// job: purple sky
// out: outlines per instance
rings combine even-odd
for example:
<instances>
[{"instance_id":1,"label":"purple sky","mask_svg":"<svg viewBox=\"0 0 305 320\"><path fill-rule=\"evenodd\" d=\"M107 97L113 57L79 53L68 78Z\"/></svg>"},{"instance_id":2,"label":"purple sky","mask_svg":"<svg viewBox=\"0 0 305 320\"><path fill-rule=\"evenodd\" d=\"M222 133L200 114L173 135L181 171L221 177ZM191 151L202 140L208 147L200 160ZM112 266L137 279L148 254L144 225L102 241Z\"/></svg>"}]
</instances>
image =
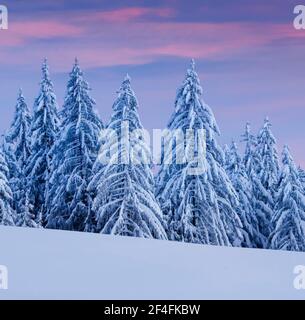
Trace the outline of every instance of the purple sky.
<instances>
[{"instance_id":1,"label":"purple sky","mask_svg":"<svg viewBox=\"0 0 305 320\"><path fill-rule=\"evenodd\" d=\"M303 0L267 0L206 0L128 1L76 0L72 1L0 0L0 4L6 4L9 11L9 30L0 30L0 105L1 111L0 126L2 133L11 122L18 88L22 86L30 108L38 91L38 84L40 80L40 66L44 57L48 58L59 104L63 101L68 75L76 55L89 82L102 120L107 122L111 112L111 107L118 88L125 74L129 73L140 103L140 113L143 125L147 128L164 128L173 110L176 89L183 80L190 58L195 58L204 91L204 99L212 107L222 134L219 142L226 143L239 138L247 121L251 121L254 132L260 128L266 115L270 118L280 151L284 143L289 145L297 163L305 167L305 129L305 31L293 29L293 8Z\"/></svg>"}]
</instances>

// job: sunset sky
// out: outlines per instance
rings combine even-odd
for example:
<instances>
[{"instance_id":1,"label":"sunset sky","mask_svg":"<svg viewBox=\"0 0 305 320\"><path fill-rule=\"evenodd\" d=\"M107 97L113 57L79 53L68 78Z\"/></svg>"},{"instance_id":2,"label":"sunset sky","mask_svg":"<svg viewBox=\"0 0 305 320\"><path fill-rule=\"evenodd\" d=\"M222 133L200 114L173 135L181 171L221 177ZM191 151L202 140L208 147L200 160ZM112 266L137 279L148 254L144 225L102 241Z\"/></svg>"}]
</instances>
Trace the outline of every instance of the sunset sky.
<instances>
[{"instance_id":1,"label":"sunset sky","mask_svg":"<svg viewBox=\"0 0 305 320\"><path fill-rule=\"evenodd\" d=\"M154 1L52 0L0 0L0 4L5 4L9 11L9 30L0 30L0 128L2 133L7 129L12 119L18 88L22 87L30 109L39 90L40 67L44 57L48 58L52 77L60 107L63 101L69 72L76 55L92 88L92 94L103 122L107 123L116 93L126 73L130 75L140 103L140 115L144 126L149 129L165 127L173 110L176 90L183 80L191 58L195 58L204 91L204 100L212 107L221 131L220 143L229 143L233 138L239 141L246 122L250 120L256 132L261 126L266 115L271 120L280 151L284 143L289 145L297 163L305 166L305 30L295 30L293 26L295 4L305 4L305 0L196 0L182 1L178 0Z\"/></svg>"}]
</instances>

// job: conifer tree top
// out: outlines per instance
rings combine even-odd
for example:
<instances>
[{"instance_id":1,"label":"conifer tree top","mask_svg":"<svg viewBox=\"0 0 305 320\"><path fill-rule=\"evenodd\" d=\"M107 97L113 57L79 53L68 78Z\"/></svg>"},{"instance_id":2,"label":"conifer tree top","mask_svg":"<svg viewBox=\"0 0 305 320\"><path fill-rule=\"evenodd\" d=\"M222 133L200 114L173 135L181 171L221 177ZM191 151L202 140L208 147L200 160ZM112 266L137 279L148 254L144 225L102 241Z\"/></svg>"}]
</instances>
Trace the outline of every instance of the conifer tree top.
<instances>
[{"instance_id":1,"label":"conifer tree top","mask_svg":"<svg viewBox=\"0 0 305 320\"><path fill-rule=\"evenodd\" d=\"M18 98L22 98L23 96L23 91L21 87L20 86L18 93Z\"/></svg>"},{"instance_id":2,"label":"conifer tree top","mask_svg":"<svg viewBox=\"0 0 305 320\"><path fill-rule=\"evenodd\" d=\"M259 137L265 137L266 134L271 138L274 143L276 142L274 137L271 131L272 124L271 123L268 117L266 117L264 121L264 123L263 127L260 132Z\"/></svg>"},{"instance_id":3,"label":"conifer tree top","mask_svg":"<svg viewBox=\"0 0 305 320\"><path fill-rule=\"evenodd\" d=\"M44 84L46 83L52 87L53 87L53 84L50 79L49 68L47 59L45 58L43 62L41 70L42 70L42 80L41 82L42 90L45 90Z\"/></svg>"},{"instance_id":4,"label":"conifer tree top","mask_svg":"<svg viewBox=\"0 0 305 320\"><path fill-rule=\"evenodd\" d=\"M17 105L16 109L19 111L20 109L24 109L28 110L27 103L26 105L25 99L22 88L19 88L17 99Z\"/></svg>"},{"instance_id":5,"label":"conifer tree top","mask_svg":"<svg viewBox=\"0 0 305 320\"><path fill-rule=\"evenodd\" d=\"M286 165L288 166L290 170L290 174L293 174L296 179L298 175L298 171L296 167L293 159L291 155L289 147L286 144L283 148L282 155L282 162L284 166Z\"/></svg>"},{"instance_id":6,"label":"conifer tree top","mask_svg":"<svg viewBox=\"0 0 305 320\"><path fill-rule=\"evenodd\" d=\"M195 68L196 66L195 61L193 58L190 63L190 65L188 69L187 68L186 80L185 78L185 83L192 84L198 89L198 92L197 92L200 96L202 93L202 89L200 85L200 80Z\"/></svg>"},{"instance_id":7,"label":"conifer tree top","mask_svg":"<svg viewBox=\"0 0 305 320\"><path fill-rule=\"evenodd\" d=\"M72 73L73 75L73 73L82 75L82 71L80 67L78 59L76 57L75 62L73 66L71 74Z\"/></svg>"},{"instance_id":8,"label":"conifer tree top","mask_svg":"<svg viewBox=\"0 0 305 320\"><path fill-rule=\"evenodd\" d=\"M266 116L264 120L264 127L267 128L271 128L272 125L271 124L268 116Z\"/></svg>"},{"instance_id":9,"label":"conifer tree top","mask_svg":"<svg viewBox=\"0 0 305 320\"><path fill-rule=\"evenodd\" d=\"M283 163L286 164L290 163L292 160L292 159L288 145L284 145L282 155L283 153Z\"/></svg>"},{"instance_id":10,"label":"conifer tree top","mask_svg":"<svg viewBox=\"0 0 305 320\"><path fill-rule=\"evenodd\" d=\"M67 86L67 90L65 98L65 102L61 114L63 121L63 123L68 122L72 119L77 122L77 128L85 117L89 117L91 122L100 127L102 127L102 122L98 119L96 110L95 109L96 102L90 95L91 89L88 82L84 79L82 70L77 59L76 59L74 64L72 70L69 75L70 75Z\"/></svg>"},{"instance_id":11,"label":"conifer tree top","mask_svg":"<svg viewBox=\"0 0 305 320\"><path fill-rule=\"evenodd\" d=\"M36 100L36 104L40 104L39 103L42 98L43 100L46 99L49 94L53 96L52 97L54 101L52 102L55 102L56 98L53 91L54 91L53 84L50 78L49 68L47 59L45 58L44 60L41 68L42 76L40 84L40 89L41 91L37 99ZM47 101L45 102L49 102L51 101Z\"/></svg>"},{"instance_id":12,"label":"conifer tree top","mask_svg":"<svg viewBox=\"0 0 305 320\"><path fill-rule=\"evenodd\" d=\"M27 122L30 121L30 115L29 110L24 97L22 88L20 88L18 93L16 107L16 111L14 120L12 126L14 127L19 118L24 119L22 118L26 118Z\"/></svg>"},{"instance_id":13,"label":"conifer tree top","mask_svg":"<svg viewBox=\"0 0 305 320\"><path fill-rule=\"evenodd\" d=\"M239 154L238 149L237 143L233 140L232 139L230 150L231 148L231 152L234 157L235 161L238 163L242 162L241 161L241 158Z\"/></svg>"},{"instance_id":14,"label":"conifer tree top","mask_svg":"<svg viewBox=\"0 0 305 320\"><path fill-rule=\"evenodd\" d=\"M191 63L190 66L191 70L195 71L195 60L193 59L191 59Z\"/></svg>"},{"instance_id":15,"label":"conifer tree top","mask_svg":"<svg viewBox=\"0 0 305 320\"><path fill-rule=\"evenodd\" d=\"M258 152L260 153L263 162L266 162L265 165L268 165L268 169L271 166L272 171L276 173L277 172L279 168L277 152L276 147L276 140L271 130L272 125L271 124L268 117L266 117L264 123L263 127L260 131L258 137ZM264 168L267 169L267 167Z\"/></svg>"},{"instance_id":16,"label":"conifer tree top","mask_svg":"<svg viewBox=\"0 0 305 320\"><path fill-rule=\"evenodd\" d=\"M282 155L282 160L283 168L282 166L279 182L280 180L279 187L279 191L283 193L283 198L285 198L291 193L293 193L293 189L290 187L293 185L298 188L300 192L303 188L299 176L299 172L294 162L293 158L287 145L286 144L283 148ZM288 184L291 186L288 188L281 188L281 185L284 185ZM304 205L305 207L305 202Z\"/></svg>"},{"instance_id":17,"label":"conifer tree top","mask_svg":"<svg viewBox=\"0 0 305 320\"><path fill-rule=\"evenodd\" d=\"M131 83L129 82L131 82L131 78L128 73L127 73L124 79L124 81Z\"/></svg>"},{"instance_id":18,"label":"conifer tree top","mask_svg":"<svg viewBox=\"0 0 305 320\"><path fill-rule=\"evenodd\" d=\"M109 119L108 128L110 127L114 129L121 129L121 121L127 121L130 130L139 129L143 128L142 124L141 124L138 112L138 101L135 93L131 86L131 77L127 74L124 78L122 83L117 93L118 95L112 107L114 113L112 115L110 121Z\"/></svg>"},{"instance_id":19,"label":"conifer tree top","mask_svg":"<svg viewBox=\"0 0 305 320\"><path fill-rule=\"evenodd\" d=\"M48 79L49 75L48 61L46 57L43 62L42 67L43 75L45 75Z\"/></svg>"},{"instance_id":20,"label":"conifer tree top","mask_svg":"<svg viewBox=\"0 0 305 320\"><path fill-rule=\"evenodd\" d=\"M126 91L130 91L130 94L133 95L134 95L134 93L131 88L131 78L128 73L127 75L126 73L126 75L119 90L119 98L121 95L122 94L126 93Z\"/></svg>"},{"instance_id":21,"label":"conifer tree top","mask_svg":"<svg viewBox=\"0 0 305 320\"><path fill-rule=\"evenodd\" d=\"M245 135L250 136L251 134L251 126L250 122L247 122L246 124L245 131Z\"/></svg>"}]
</instances>

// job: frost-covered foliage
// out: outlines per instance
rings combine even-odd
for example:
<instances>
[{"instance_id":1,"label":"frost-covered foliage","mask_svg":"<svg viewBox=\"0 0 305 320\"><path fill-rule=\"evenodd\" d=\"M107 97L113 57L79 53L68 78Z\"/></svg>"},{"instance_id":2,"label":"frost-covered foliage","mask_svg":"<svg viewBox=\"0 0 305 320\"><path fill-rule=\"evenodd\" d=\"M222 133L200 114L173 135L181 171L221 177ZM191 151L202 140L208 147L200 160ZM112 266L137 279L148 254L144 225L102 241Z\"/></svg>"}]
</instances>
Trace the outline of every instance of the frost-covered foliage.
<instances>
[{"instance_id":1,"label":"frost-covered foliage","mask_svg":"<svg viewBox=\"0 0 305 320\"><path fill-rule=\"evenodd\" d=\"M305 192L305 171L301 168L299 167L298 169L299 177L303 187L303 188Z\"/></svg>"},{"instance_id":2,"label":"frost-covered foliage","mask_svg":"<svg viewBox=\"0 0 305 320\"><path fill-rule=\"evenodd\" d=\"M9 174L9 169L7 164L5 160L5 157L1 149L0 152L0 224L8 226L15 225L15 220L16 216L14 211L12 207L13 199L13 194L9 184L8 178Z\"/></svg>"},{"instance_id":3,"label":"frost-covered foliage","mask_svg":"<svg viewBox=\"0 0 305 320\"><path fill-rule=\"evenodd\" d=\"M289 148L285 145L283 152L283 166L281 170L278 186L278 191L276 199L275 212L272 221L274 229L270 237L270 249L278 249L294 251L305 251L305 238L304 229L302 226L302 222L305 218L305 197L303 188L299 178L299 173L289 152Z\"/></svg>"},{"instance_id":4,"label":"frost-covered foliage","mask_svg":"<svg viewBox=\"0 0 305 320\"><path fill-rule=\"evenodd\" d=\"M14 145L15 154L16 160L20 168L24 168L31 153L30 148L29 130L31 123L31 116L21 89L20 88L17 100L14 119L9 131L6 136L6 141Z\"/></svg>"},{"instance_id":5,"label":"frost-covered foliage","mask_svg":"<svg viewBox=\"0 0 305 320\"><path fill-rule=\"evenodd\" d=\"M252 179L255 202L255 208L260 228L260 232L264 235L267 240L270 235L271 229L271 223L275 202L276 185L278 181L279 168L278 157L276 149L276 141L271 131L271 124L268 119L266 119L263 127L260 131L257 138L257 144L255 152L256 162L257 164L254 169L255 171L251 178Z\"/></svg>"},{"instance_id":6,"label":"frost-covered foliage","mask_svg":"<svg viewBox=\"0 0 305 320\"><path fill-rule=\"evenodd\" d=\"M47 203L47 227L50 228L83 231L85 227L85 221L90 214L91 200L87 188L89 180L92 174L92 167L97 155L99 144L99 136L102 125L95 111L95 102L89 95L90 88L84 77L77 60L70 75L67 87L67 93L62 113L62 123L60 129L59 136L51 152L52 161L51 170L51 174L48 188Z\"/></svg>"},{"instance_id":7,"label":"frost-covered foliage","mask_svg":"<svg viewBox=\"0 0 305 320\"><path fill-rule=\"evenodd\" d=\"M260 163L258 155L256 152L257 143L256 138L251 132L250 122L246 124L245 132L242 136L242 141L245 142L245 150L243 159L243 163L246 171L249 177L253 174L256 174Z\"/></svg>"},{"instance_id":8,"label":"frost-covered foliage","mask_svg":"<svg viewBox=\"0 0 305 320\"><path fill-rule=\"evenodd\" d=\"M253 204L253 193L251 179L248 177L243 161L238 152L238 149L236 143L232 142L231 147L226 147L226 163L225 167L228 174L239 197L239 205L235 208L238 214L243 225L243 230L244 240L241 246L250 248L259 246L264 240L264 239L259 230L258 222Z\"/></svg>"},{"instance_id":9,"label":"frost-covered foliage","mask_svg":"<svg viewBox=\"0 0 305 320\"><path fill-rule=\"evenodd\" d=\"M102 145L100 151L99 156L95 165L95 174L90 185L90 189L96 190L96 196L93 203L93 209L96 214L96 220L97 222L96 231L101 233L125 236L131 236L147 238L166 239L167 237L162 222L162 213L154 195L154 181L151 169L151 157L149 148L145 142L141 125L138 113L138 102L134 92L131 87L130 78L127 76L123 82L119 91L118 96L113 105L113 114L102 138Z\"/></svg>"},{"instance_id":10,"label":"frost-covered foliage","mask_svg":"<svg viewBox=\"0 0 305 320\"><path fill-rule=\"evenodd\" d=\"M198 76L195 70L195 64L193 60L182 85L178 90L175 105L175 111L168 125L168 131L163 140L161 167L157 179L156 194L164 214L167 227L168 237L172 240L217 245L240 245L243 238L241 230L242 224L234 208L237 206L238 200L237 195L223 167L224 159L223 151L216 141L216 136L220 134L212 110L202 101L202 90ZM173 145L169 144L171 136L176 130L181 130L185 138L188 130L193 130L194 139L174 139ZM187 156L188 150L193 148L195 157L181 163L178 158L181 153ZM201 133L205 131L205 139L200 139ZM193 171L196 167L204 170Z\"/></svg>"},{"instance_id":11,"label":"frost-covered foliage","mask_svg":"<svg viewBox=\"0 0 305 320\"><path fill-rule=\"evenodd\" d=\"M13 207L16 212L16 225L23 226L35 227L36 225L32 218L35 218L28 213L27 190L28 182L28 178L26 174L26 168L28 160L31 154L30 139L30 134L31 116L21 89L20 89L17 101L14 119L12 124L5 138L4 147L5 157L10 170L9 179L13 193L14 203Z\"/></svg>"},{"instance_id":12,"label":"frost-covered foliage","mask_svg":"<svg viewBox=\"0 0 305 320\"><path fill-rule=\"evenodd\" d=\"M20 175L20 169L17 163L14 147L13 143L8 142L8 141L5 135L3 142L2 147L4 157L8 167L8 172L7 176L9 183L10 186L12 190L13 194L18 191L18 183ZM15 201L12 202L12 206L14 209L16 208L15 203Z\"/></svg>"},{"instance_id":13,"label":"frost-covered foliage","mask_svg":"<svg viewBox=\"0 0 305 320\"><path fill-rule=\"evenodd\" d=\"M276 147L276 141L271 131L271 124L267 117L263 127L259 133L257 139L257 151L260 161L259 177L262 184L266 190L270 190L271 194L275 192L275 186L278 180L279 168L279 164L277 152Z\"/></svg>"},{"instance_id":14,"label":"frost-covered foliage","mask_svg":"<svg viewBox=\"0 0 305 320\"><path fill-rule=\"evenodd\" d=\"M259 237L255 237L255 243L252 243L253 246L259 248L266 248L267 244L267 237L262 231L265 227L265 225L270 223L270 221L265 220L263 215L259 216L256 209L263 206L260 200L257 200L257 195L260 191L258 190L263 190L263 192L266 192L262 186L258 177L258 175L261 165L261 161L259 153L257 151L257 140L255 136L251 132L251 128L249 123L247 123L245 128L245 132L242 136L242 141L245 142L245 150L243 159L243 163L251 189L251 193L250 202L251 206L254 210L255 219L258 221L258 225ZM269 230L267 233L269 234Z\"/></svg>"},{"instance_id":15,"label":"frost-covered foliage","mask_svg":"<svg viewBox=\"0 0 305 320\"><path fill-rule=\"evenodd\" d=\"M153 166L151 152L138 113L138 103L128 75L123 82L114 103L112 116L105 130L95 111L95 102L90 96L90 89L76 60L68 82L65 102L62 110L58 113L53 84L50 78L48 65L46 59L42 66L42 77L39 94L34 104L32 119L21 90L18 96L14 119L2 142L0 153L0 224L82 231L118 235L162 239L205 244L305 251L305 170L295 167L287 146L283 152L283 167L279 165L275 139L268 118L257 136L252 134L248 122L241 140L246 143L244 155L240 156L235 143L223 150L216 141L220 133L212 111L202 98L203 92L193 59L182 86L177 90L175 110L166 129L162 132L159 171L154 179L152 171Z\"/></svg>"},{"instance_id":16,"label":"frost-covered foliage","mask_svg":"<svg viewBox=\"0 0 305 320\"><path fill-rule=\"evenodd\" d=\"M29 196L28 200L35 216L35 220L38 225L45 225L46 216L46 192L49 179L52 158L50 151L54 144L58 133L59 119L58 120L56 97L54 93L53 83L50 78L48 65L46 60L45 60L42 67L42 80L40 84L40 91L34 105L34 113L31 126L31 148L32 152L27 165L27 172L29 184L28 186Z\"/></svg>"}]
</instances>

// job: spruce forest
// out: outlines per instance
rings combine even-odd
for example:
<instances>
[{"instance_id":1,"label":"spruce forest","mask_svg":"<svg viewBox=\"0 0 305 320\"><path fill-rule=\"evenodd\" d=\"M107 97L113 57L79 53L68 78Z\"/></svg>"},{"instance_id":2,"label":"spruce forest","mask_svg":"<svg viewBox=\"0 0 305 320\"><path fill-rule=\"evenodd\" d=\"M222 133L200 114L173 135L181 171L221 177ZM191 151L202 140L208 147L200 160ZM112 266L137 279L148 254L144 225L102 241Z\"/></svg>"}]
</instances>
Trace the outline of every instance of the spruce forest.
<instances>
[{"instance_id":1,"label":"spruce forest","mask_svg":"<svg viewBox=\"0 0 305 320\"><path fill-rule=\"evenodd\" d=\"M123 80L112 108L112 116L107 123L97 115L89 87L77 59L69 76L63 108L58 107L47 61L42 64L42 76L39 92L31 112L22 91L19 91L13 120L2 141L0 155L0 224L7 226L56 229L158 239L210 245L297 251L305 251L305 171L295 164L287 145L279 155L268 117L257 134L252 133L249 122L245 126L244 133L229 145L221 146L218 141L220 132L211 108L203 101L203 92L193 59L182 84L178 89L172 116L168 121L167 132L180 129L186 134L188 129L205 131L205 148L198 148L196 152L206 170L200 174L187 174L192 164L169 161L168 157L173 157L186 147L184 141L177 141L172 145L171 154L162 145L161 162L157 170L153 170L152 153L149 146L141 136L132 134L129 143L137 148L137 152L131 151L121 143L119 148L113 148L122 141L124 124L128 123L127 131L143 130L138 111L138 102L129 75ZM139 154L147 160L143 163L127 162L121 159L135 158ZM101 161L100 156L109 156L109 150L118 150L110 155L111 160L106 164ZM114 131L119 139L112 139Z\"/></svg>"}]
</instances>

